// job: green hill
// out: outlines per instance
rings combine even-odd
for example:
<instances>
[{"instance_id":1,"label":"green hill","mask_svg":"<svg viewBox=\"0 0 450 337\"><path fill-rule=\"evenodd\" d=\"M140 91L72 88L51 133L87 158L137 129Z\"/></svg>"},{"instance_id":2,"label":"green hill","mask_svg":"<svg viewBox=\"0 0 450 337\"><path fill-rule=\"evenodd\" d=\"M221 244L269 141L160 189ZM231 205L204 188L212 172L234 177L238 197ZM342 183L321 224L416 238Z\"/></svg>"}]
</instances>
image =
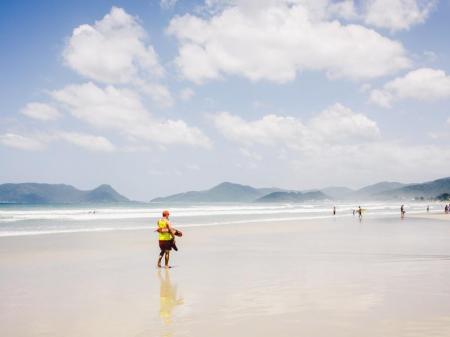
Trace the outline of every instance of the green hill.
<instances>
[{"instance_id":1,"label":"green hill","mask_svg":"<svg viewBox=\"0 0 450 337\"><path fill-rule=\"evenodd\" d=\"M191 191L168 196L166 197L161 197L150 200L153 202L251 202L264 195L276 191L280 191L280 189L274 188L254 188L250 186L237 184L228 182L224 182L210 189L201 191Z\"/></svg>"},{"instance_id":2,"label":"green hill","mask_svg":"<svg viewBox=\"0 0 450 337\"><path fill-rule=\"evenodd\" d=\"M298 202L313 201L326 200L331 198L320 191L315 191L303 193L301 192L296 192L290 191L292 192L273 192L260 198L255 201L260 202Z\"/></svg>"},{"instance_id":3,"label":"green hill","mask_svg":"<svg viewBox=\"0 0 450 337\"><path fill-rule=\"evenodd\" d=\"M375 195L381 198L389 198L393 199L402 198L418 198L422 197L427 198L434 198L442 194L446 193L450 193L450 177L447 177L428 182L416 184L411 184L403 187L380 193Z\"/></svg>"},{"instance_id":4,"label":"green hill","mask_svg":"<svg viewBox=\"0 0 450 337\"><path fill-rule=\"evenodd\" d=\"M127 202L130 200L119 194L110 185L102 185L92 190L85 191L79 190L70 185L60 184L23 183L17 184L4 184L0 185L0 203L38 204L48 204L52 203L62 204L85 203Z\"/></svg>"},{"instance_id":5,"label":"green hill","mask_svg":"<svg viewBox=\"0 0 450 337\"><path fill-rule=\"evenodd\" d=\"M197 191L191 191L153 199L152 202L249 202L257 201L260 202L300 202L314 200L328 200L332 199L341 200L374 200L410 198L419 197L430 198L434 198L444 193L450 193L450 178L444 178L429 182L418 184L405 184L397 182L390 182L386 181L366 186L358 190L354 190L344 187L329 187L321 190L295 191L284 190L279 188L255 188L250 186L226 182L222 183L207 190Z\"/></svg>"}]
</instances>

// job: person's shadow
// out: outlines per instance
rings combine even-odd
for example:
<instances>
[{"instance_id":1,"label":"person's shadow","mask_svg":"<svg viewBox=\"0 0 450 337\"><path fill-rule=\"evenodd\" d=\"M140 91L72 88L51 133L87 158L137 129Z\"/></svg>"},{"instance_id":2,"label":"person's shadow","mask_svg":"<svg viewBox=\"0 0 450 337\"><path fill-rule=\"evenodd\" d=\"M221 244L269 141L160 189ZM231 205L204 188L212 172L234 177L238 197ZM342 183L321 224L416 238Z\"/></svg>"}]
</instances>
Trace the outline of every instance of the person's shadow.
<instances>
[{"instance_id":1,"label":"person's shadow","mask_svg":"<svg viewBox=\"0 0 450 337\"><path fill-rule=\"evenodd\" d=\"M172 284L170 277L170 272L167 268L162 271L159 268L158 273L158 277L160 281L160 316L165 324L168 326L172 323L173 316L172 312L176 306L183 304L183 298L177 296L177 287Z\"/></svg>"}]
</instances>

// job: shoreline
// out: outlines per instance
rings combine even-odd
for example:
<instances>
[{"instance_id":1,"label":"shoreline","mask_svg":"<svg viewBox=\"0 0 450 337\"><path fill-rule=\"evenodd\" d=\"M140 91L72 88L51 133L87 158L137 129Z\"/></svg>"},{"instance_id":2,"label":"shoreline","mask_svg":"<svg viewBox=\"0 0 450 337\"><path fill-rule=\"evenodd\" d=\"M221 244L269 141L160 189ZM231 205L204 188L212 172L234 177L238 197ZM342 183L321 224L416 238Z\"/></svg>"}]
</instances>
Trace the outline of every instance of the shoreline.
<instances>
[{"instance_id":1,"label":"shoreline","mask_svg":"<svg viewBox=\"0 0 450 337\"><path fill-rule=\"evenodd\" d=\"M179 229L202 228L229 227L242 226L260 226L275 223L292 224L309 222L336 221L357 219L357 216L350 213L343 213L335 215L297 216L281 218L272 217L268 218L233 220L216 221L204 223L189 223L176 225ZM48 230L26 230L14 232L5 231L0 233L0 240L7 238L22 237L38 237L51 235L72 234L80 234L118 232L153 231L154 225L139 221L143 224L123 227L108 226L108 222L102 219L98 221L104 224L102 226L91 228L87 227L81 228L71 228ZM417 212L407 212L404 218L411 218L446 221L450 221L450 214L432 212L428 213L415 211ZM382 214L372 214L363 216L363 221L393 220L399 217L397 212ZM123 219L117 219L110 222L109 225L113 222L123 221ZM132 221L136 219L128 219ZM74 223L79 223L75 220Z\"/></svg>"}]
</instances>

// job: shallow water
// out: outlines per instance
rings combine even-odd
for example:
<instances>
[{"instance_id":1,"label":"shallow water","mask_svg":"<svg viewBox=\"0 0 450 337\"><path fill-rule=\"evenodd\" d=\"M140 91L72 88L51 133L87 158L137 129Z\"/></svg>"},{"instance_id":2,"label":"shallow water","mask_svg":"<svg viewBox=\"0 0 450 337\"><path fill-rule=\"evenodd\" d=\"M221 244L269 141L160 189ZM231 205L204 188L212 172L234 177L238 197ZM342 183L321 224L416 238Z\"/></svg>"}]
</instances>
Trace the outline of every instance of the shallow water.
<instances>
[{"instance_id":1,"label":"shallow water","mask_svg":"<svg viewBox=\"0 0 450 337\"><path fill-rule=\"evenodd\" d=\"M450 223L418 219L364 218L343 217L308 221L261 223L185 228L185 234L178 242L180 251L172 254L173 270L159 270L154 267L157 251L155 239L150 231L135 231L65 234L0 238L0 297L0 334L7 336L171 336L176 337L231 336L235 337L252 336L450 336Z\"/></svg>"},{"instance_id":2,"label":"shallow water","mask_svg":"<svg viewBox=\"0 0 450 337\"><path fill-rule=\"evenodd\" d=\"M271 222L279 220L294 221L309 219L323 219L337 217L353 217L352 211L358 207L359 202L349 202L333 204L329 202L317 202L308 204L300 203L263 204L259 203L190 204L180 203L171 205L132 203L123 204L73 205L0 205L0 237L5 236L33 235L63 233L147 229L153 227L160 214L163 207L171 210L171 220L179 227L210 226L236 224ZM366 209L363 217L381 217L398 215L400 206L398 202L367 202L361 206ZM442 211L443 205L436 203L411 202L405 205L408 214L420 213L425 211L428 204L431 212ZM337 214L333 217L332 208L336 204Z\"/></svg>"}]
</instances>

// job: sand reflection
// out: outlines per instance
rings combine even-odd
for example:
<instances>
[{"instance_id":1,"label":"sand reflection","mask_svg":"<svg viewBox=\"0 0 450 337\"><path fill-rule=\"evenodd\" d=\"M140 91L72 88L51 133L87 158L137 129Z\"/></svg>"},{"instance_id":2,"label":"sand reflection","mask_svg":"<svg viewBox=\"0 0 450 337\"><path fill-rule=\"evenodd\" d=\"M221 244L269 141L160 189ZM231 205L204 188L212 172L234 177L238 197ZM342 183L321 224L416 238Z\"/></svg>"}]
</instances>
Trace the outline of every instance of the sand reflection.
<instances>
[{"instance_id":1,"label":"sand reflection","mask_svg":"<svg viewBox=\"0 0 450 337\"><path fill-rule=\"evenodd\" d=\"M168 326L172 323L173 317L173 311L176 306L183 304L183 299L177 295L177 287L172 284L169 270L166 269L162 271L158 269L158 277L160 281L160 316L163 322ZM172 334L166 334L163 336L169 336Z\"/></svg>"}]
</instances>

